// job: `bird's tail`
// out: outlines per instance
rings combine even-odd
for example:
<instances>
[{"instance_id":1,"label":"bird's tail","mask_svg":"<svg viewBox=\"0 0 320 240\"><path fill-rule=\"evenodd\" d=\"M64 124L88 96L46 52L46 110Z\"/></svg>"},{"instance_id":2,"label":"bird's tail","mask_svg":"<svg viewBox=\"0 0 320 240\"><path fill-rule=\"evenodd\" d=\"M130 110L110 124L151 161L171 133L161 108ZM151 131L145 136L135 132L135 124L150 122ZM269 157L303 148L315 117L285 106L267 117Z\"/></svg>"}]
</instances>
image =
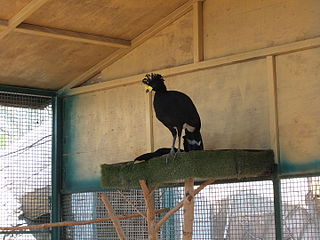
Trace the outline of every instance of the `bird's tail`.
<instances>
[{"instance_id":1,"label":"bird's tail","mask_svg":"<svg viewBox=\"0 0 320 240\"><path fill-rule=\"evenodd\" d=\"M204 149L203 142L201 134L199 130L195 130L194 132L191 132L186 129L185 128L185 133L183 145L184 145L184 151L188 152L189 151L202 150Z\"/></svg>"}]
</instances>

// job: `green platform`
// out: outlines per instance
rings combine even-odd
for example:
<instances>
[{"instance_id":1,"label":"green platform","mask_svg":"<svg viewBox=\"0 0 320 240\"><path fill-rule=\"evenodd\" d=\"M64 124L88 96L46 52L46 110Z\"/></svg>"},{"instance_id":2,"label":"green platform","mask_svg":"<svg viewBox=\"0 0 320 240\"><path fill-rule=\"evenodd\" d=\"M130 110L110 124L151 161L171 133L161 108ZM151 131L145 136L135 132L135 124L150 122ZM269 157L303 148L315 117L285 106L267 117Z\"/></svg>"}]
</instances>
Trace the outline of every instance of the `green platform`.
<instances>
[{"instance_id":1,"label":"green platform","mask_svg":"<svg viewBox=\"0 0 320 240\"><path fill-rule=\"evenodd\" d=\"M274 154L272 150L214 150L212 151L196 151L185 153L179 153L175 159L169 158L167 164L165 156L154 158L146 162L133 164L133 162L121 164L111 164L113 165L103 164L101 167L102 176L101 181L102 186L106 188L123 189L139 188L139 180L145 179L149 186L166 186L177 185L183 182L184 179L192 177L197 181L202 181L209 178L213 178L217 180L233 180L242 179L263 178L271 176L274 168Z\"/></svg>"}]
</instances>

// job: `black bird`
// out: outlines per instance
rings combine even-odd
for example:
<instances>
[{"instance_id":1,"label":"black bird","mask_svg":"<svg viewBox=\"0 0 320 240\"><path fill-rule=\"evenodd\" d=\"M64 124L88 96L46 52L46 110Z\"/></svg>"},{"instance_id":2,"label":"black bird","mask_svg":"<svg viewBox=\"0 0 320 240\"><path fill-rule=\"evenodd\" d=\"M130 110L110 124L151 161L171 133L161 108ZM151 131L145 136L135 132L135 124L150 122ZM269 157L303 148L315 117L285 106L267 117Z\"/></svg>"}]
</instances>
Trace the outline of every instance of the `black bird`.
<instances>
[{"instance_id":1,"label":"black bird","mask_svg":"<svg viewBox=\"0 0 320 240\"><path fill-rule=\"evenodd\" d=\"M190 98L184 93L176 91L167 91L163 77L159 74L155 74L151 73L146 75L142 82L146 85L146 92L153 91L155 92L153 104L157 119L163 123L168 128L172 134L173 138L172 146L170 151L170 155L174 155L175 142L178 134L178 148L177 152L180 152L181 146L181 140L182 130L185 129L185 144L184 142L185 151L194 150L203 150L203 144L201 134L200 135L201 121L199 115L195 106Z\"/></svg>"}]
</instances>

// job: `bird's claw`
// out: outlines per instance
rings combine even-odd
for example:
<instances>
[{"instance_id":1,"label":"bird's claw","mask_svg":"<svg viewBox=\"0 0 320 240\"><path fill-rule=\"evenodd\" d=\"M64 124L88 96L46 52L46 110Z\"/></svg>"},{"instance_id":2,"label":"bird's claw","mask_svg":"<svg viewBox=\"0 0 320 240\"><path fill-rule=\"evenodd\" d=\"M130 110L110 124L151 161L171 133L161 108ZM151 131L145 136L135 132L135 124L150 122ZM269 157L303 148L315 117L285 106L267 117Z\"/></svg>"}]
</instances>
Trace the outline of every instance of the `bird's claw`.
<instances>
[{"instance_id":1,"label":"bird's claw","mask_svg":"<svg viewBox=\"0 0 320 240\"><path fill-rule=\"evenodd\" d=\"M181 152L179 148L176 153L175 151L174 157L173 155L173 159L175 159L177 155L177 154Z\"/></svg>"},{"instance_id":2,"label":"bird's claw","mask_svg":"<svg viewBox=\"0 0 320 240\"><path fill-rule=\"evenodd\" d=\"M173 160L176 158L177 154L181 152L179 148L176 153L174 149L171 149L169 154L167 154L166 159L166 165L168 161L169 156L170 158L171 156Z\"/></svg>"},{"instance_id":3,"label":"bird's claw","mask_svg":"<svg viewBox=\"0 0 320 240\"><path fill-rule=\"evenodd\" d=\"M176 153L174 149L175 148L171 148L170 152L167 154L166 159L166 165L168 163L168 159L169 157L173 157L174 160L175 158Z\"/></svg>"}]
</instances>

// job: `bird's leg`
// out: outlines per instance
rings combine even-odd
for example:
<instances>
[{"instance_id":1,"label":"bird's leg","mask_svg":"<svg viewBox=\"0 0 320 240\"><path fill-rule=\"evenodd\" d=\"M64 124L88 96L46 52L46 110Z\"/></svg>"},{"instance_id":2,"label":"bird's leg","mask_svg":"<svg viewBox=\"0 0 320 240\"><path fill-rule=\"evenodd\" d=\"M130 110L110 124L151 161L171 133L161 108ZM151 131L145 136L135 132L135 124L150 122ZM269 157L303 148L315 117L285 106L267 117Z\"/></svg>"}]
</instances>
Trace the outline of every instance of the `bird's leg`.
<instances>
[{"instance_id":1,"label":"bird's leg","mask_svg":"<svg viewBox=\"0 0 320 240\"><path fill-rule=\"evenodd\" d=\"M171 146L170 152L166 157L166 164L168 160L168 156L174 156L175 154L175 149L174 151L176 138L177 136L177 132L176 128L173 128L169 130L171 131L173 137L172 148Z\"/></svg>"},{"instance_id":2,"label":"bird's leg","mask_svg":"<svg viewBox=\"0 0 320 240\"><path fill-rule=\"evenodd\" d=\"M176 153L175 151L174 158L175 160L176 155L181 152L180 148L181 150L181 141L182 129L177 129L178 135L178 148Z\"/></svg>"}]
</instances>

